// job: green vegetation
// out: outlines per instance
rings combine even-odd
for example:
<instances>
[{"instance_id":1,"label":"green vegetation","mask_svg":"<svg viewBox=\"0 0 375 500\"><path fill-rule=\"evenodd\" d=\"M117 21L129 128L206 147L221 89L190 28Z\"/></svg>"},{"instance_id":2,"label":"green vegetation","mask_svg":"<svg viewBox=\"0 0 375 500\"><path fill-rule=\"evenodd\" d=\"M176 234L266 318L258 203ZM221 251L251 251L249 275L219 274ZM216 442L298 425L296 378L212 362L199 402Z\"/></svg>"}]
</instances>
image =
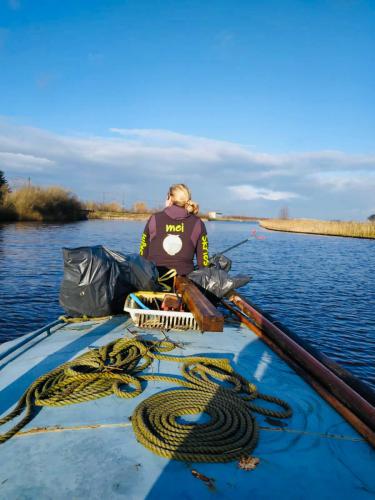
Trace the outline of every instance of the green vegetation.
<instances>
[{"instance_id":1,"label":"green vegetation","mask_svg":"<svg viewBox=\"0 0 375 500\"><path fill-rule=\"evenodd\" d=\"M9 203L8 198L10 195L10 189L7 181L5 177L4 172L0 170L0 222L5 221L13 221L17 220L17 214L13 206Z\"/></svg>"},{"instance_id":2,"label":"green vegetation","mask_svg":"<svg viewBox=\"0 0 375 500\"><path fill-rule=\"evenodd\" d=\"M10 191L8 183L5 177L4 172L0 170L0 205L2 205L5 197L8 192Z\"/></svg>"},{"instance_id":3,"label":"green vegetation","mask_svg":"<svg viewBox=\"0 0 375 500\"><path fill-rule=\"evenodd\" d=\"M326 235L365 238L375 238L375 224L372 222L359 222L323 221L311 219L270 219L260 221L260 225L267 229L281 231L306 233Z\"/></svg>"},{"instance_id":4,"label":"green vegetation","mask_svg":"<svg viewBox=\"0 0 375 500\"><path fill-rule=\"evenodd\" d=\"M82 204L75 195L64 189L59 187L49 187L45 188L33 186L23 187L11 193L5 181L0 187L1 191L0 206L0 221L32 221L55 222L64 222L78 220L82 220L86 218L86 213ZM5 179L3 175L0 179Z\"/></svg>"}]
</instances>

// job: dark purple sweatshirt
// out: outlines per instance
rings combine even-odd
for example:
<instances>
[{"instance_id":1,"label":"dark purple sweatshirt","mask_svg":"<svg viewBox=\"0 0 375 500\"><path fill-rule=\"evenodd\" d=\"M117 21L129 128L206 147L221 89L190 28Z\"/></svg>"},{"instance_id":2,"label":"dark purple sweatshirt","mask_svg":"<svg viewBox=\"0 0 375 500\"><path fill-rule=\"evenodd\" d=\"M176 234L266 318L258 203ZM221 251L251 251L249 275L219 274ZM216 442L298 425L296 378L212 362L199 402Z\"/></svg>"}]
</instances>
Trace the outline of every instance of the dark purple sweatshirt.
<instances>
[{"instance_id":1,"label":"dark purple sweatshirt","mask_svg":"<svg viewBox=\"0 0 375 500\"><path fill-rule=\"evenodd\" d=\"M156 263L157 266L161 266L176 270L179 275L188 275L194 268L193 260L196 253L198 267L200 268L208 266L208 242L206 229L204 224L199 217L189 213L183 208L173 204L162 211L151 216L146 225L142 238L140 248L140 255Z\"/></svg>"}]
</instances>

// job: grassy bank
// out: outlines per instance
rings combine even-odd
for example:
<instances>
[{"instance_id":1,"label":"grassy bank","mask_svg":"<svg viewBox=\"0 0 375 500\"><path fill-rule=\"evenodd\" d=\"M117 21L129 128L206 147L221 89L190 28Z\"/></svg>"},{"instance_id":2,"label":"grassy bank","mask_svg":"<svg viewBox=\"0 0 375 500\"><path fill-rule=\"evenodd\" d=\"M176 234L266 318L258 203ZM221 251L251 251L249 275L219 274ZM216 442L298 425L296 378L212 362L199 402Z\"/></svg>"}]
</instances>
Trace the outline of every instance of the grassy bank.
<instances>
[{"instance_id":1,"label":"grassy bank","mask_svg":"<svg viewBox=\"0 0 375 500\"><path fill-rule=\"evenodd\" d=\"M260 225L267 229L279 231L306 233L314 234L349 237L366 238L375 238L375 223L371 222L356 222L324 221L309 219L271 219L260 221Z\"/></svg>"},{"instance_id":2,"label":"grassy bank","mask_svg":"<svg viewBox=\"0 0 375 500\"><path fill-rule=\"evenodd\" d=\"M239 222L258 222L260 219L257 217L243 216L237 215L219 216L215 218L211 218L206 215L203 215L202 218L205 219L212 221L218 221Z\"/></svg>"},{"instance_id":3,"label":"grassy bank","mask_svg":"<svg viewBox=\"0 0 375 500\"><path fill-rule=\"evenodd\" d=\"M88 216L89 219L121 220L146 220L150 217L150 213L138 213L122 211L122 212L115 211L101 210L92 210L94 211L89 211Z\"/></svg>"},{"instance_id":4,"label":"grassy bank","mask_svg":"<svg viewBox=\"0 0 375 500\"><path fill-rule=\"evenodd\" d=\"M138 212L122 210L111 210L99 208L92 208L92 205L86 203L86 207L89 209L88 216L89 219L100 219L111 220L115 219L122 220L147 220L151 214L163 209L157 209L153 210L151 209L146 212ZM213 219L209 218L207 214L199 214L200 218L205 221L209 220L212 221L246 222L252 222L257 221L260 219L255 217L239 216L221 216Z\"/></svg>"},{"instance_id":5,"label":"grassy bank","mask_svg":"<svg viewBox=\"0 0 375 500\"><path fill-rule=\"evenodd\" d=\"M57 187L50 187L44 188L33 186L28 186L6 194L0 207L0 220L4 222L15 221L63 222L86 219L86 214L83 206L76 196L63 188Z\"/></svg>"},{"instance_id":6,"label":"grassy bank","mask_svg":"<svg viewBox=\"0 0 375 500\"><path fill-rule=\"evenodd\" d=\"M119 212L120 211L98 210L90 210L88 213L88 219L99 219L112 220L116 219L121 220L147 220L153 212L151 211L143 213L137 213L125 211ZM209 219L206 214L201 214L200 217L205 221L209 220L220 221L245 222L251 222L258 221L258 218L239 216L230 216L222 217L215 219Z\"/></svg>"}]
</instances>

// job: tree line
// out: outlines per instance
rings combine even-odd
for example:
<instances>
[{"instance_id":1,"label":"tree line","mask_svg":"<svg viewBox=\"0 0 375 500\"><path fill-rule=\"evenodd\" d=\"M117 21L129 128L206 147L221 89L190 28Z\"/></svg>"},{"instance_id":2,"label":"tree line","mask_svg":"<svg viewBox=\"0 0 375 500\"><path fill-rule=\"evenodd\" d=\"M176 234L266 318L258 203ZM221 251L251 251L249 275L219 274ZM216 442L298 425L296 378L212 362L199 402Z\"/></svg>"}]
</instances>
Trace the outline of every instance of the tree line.
<instances>
[{"instance_id":1,"label":"tree line","mask_svg":"<svg viewBox=\"0 0 375 500\"><path fill-rule=\"evenodd\" d=\"M65 222L85 219L93 213L99 214L108 213L133 213L137 214L150 213L156 211L149 208L146 203L142 201L138 201L133 204L132 208L127 210L116 202L103 203L95 202L83 202L78 199L76 195L65 189L58 186L44 187L29 185L24 186L12 191L6 178L4 172L0 169L0 222L22 221Z\"/></svg>"},{"instance_id":2,"label":"tree line","mask_svg":"<svg viewBox=\"0 0 375 500\"><path fill-rule=\"evenodd\" d=\"M3 171L0 169L0 221L59 221L63 222L86 219L86 214L85 207L74 194L65 189L55 186L43 188L41 187L28 185L13 191L10 188Z\"/></svg>"}]
</instances>

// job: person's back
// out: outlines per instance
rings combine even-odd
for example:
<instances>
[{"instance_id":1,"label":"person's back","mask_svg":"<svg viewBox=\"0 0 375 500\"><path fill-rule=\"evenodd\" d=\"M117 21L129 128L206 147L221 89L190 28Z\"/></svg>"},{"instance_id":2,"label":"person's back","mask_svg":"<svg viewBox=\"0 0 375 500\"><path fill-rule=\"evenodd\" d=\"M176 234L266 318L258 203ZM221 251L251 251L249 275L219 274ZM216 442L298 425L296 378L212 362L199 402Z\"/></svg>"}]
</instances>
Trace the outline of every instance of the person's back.
<instances>
[{"instance_id":1,"label":"person's back","mask_svg":"<svg viewBox=\"0 0 375 500\"><path fill-rule=\"evenodd\" d=\"M188 275L194 268L193 258L196 253L198 267L208 267L208 240L205 225L197 215L199 207L195 202L191 201L189 188L182 184L172 185L169 191L165 209L151 216L146 225L140 247L140 255L155 262L158 267L176 270L179 275Z\"/></svg>"}]
</instances>

